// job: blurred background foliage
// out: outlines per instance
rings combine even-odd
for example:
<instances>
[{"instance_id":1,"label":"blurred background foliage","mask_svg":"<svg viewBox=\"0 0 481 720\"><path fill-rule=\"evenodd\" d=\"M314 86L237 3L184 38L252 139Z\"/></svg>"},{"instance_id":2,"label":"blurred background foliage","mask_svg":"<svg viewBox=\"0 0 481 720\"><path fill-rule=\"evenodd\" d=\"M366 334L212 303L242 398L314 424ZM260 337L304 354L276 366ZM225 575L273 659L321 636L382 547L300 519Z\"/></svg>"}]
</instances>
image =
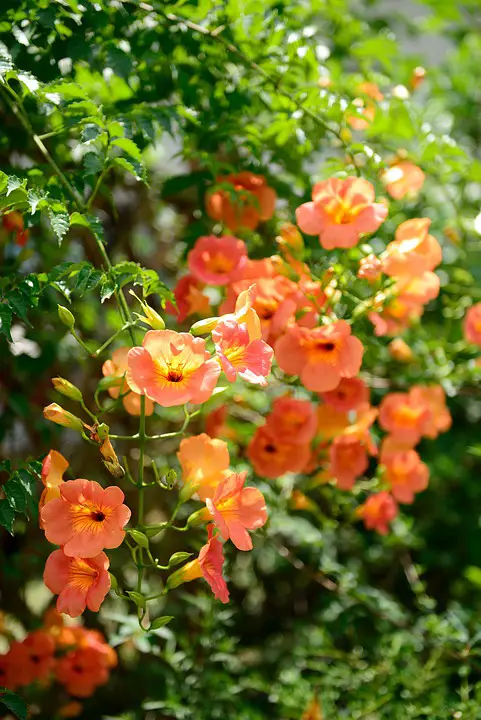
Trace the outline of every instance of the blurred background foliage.
<instances>
[{"instance_id":1,"label":"blurred background foliage","mask_svg":"<svg viewBox=\"0 0 481 720\"><path fill-rule=\"evenodd\" d=\"M473 351L462 342L461 321L468 306L481 298L480 25L479 0L395 3L372 0L141 2L113 0L2 0L0 23L0 167L12 184L1 181L0 209L12 206L22 210L31 238L22 248L4 231L0 241L0 382L2 481L18 470L28 496L37 497L36 463L53 446L70 459L74 477L100 478L102 472L95 449L81 445L78 437L44 421L41 408L55 399L49 378L61 373L91 397L101 375L101 360L88 359L57 318L57 303L70 304L79 333L96 347L121 325L111 286L147 281L134 262L159 274L146 278L165 299L162 282L172 288L188 247L214 227L204 210L204 194L219 174L247 169L264 174L279 196L276 218L245 235L251 258L273 254L279 220L292 221L294 208L309 199L313 181L356 166L382 195L379 172L399 150L425 170L427 181L416 201L390 202L389 218L371 243L376 251L389 242L397 225L409 217L428 216L444 251L440 296L405 337L416 355L411 365L396 364L366 319L359 332L368 349L364 366L373 378L373 398L423 380L443 383L454 420L451 432L421 446L421 455L431 468L431 483L385 539L364 531L352 516L359 499L326 485L316 489L316 510L292 510L288 483L257 482L267 498L271 521L250 555L227 555L232 602L224 609L195 584L159 605L159 613L176 616L170 625L146 637L121 601L110 597L98 617L87 612L86 624L104 629L122 659L109 684L86 702L81 718L229 720L300 719L317 691L325 719L481 718L481 607L480 510L479 371ZM49 547L43 543L27 496L23 514L14 517L1 499L2 524L16 532L2 534L2 606L6 627L36 628L50 599L40 580ZM238 387L226 394L237 439L230 444L235 466L246 467L244 449L255 423L271 407L268 394ZM384 96L368 129L357 133L349 125L361 81L376 82ZM149 454L168 468L178 442L151 445ZM309 264L321 273L332 261L311 237ZM52 690L41 702L40 718L55 718L60 696ZM114 279L105 270L94 235L101 237L118 269ZM160 433L180 418L176 410L158 411L153 422ZM165 517L171 500L162 496L148 508L152 519ZM117 432L136 432L136 421L118 414L112 421ZM51 168L34 137L38 136L74 193ZM114 555L114 574L124 577L121 552ZM355 250L342 256L342 262L354 267L358 259ZM426 67L425 81L417 85L415 68ZM93 188L98 189L93 207L85 207ZM6 85L22 100L17 110ZM193 423L192 432L204 430L202 417ZM127 504L135 508L135 493L127 493Z\"/></svg>"}]
</instances>

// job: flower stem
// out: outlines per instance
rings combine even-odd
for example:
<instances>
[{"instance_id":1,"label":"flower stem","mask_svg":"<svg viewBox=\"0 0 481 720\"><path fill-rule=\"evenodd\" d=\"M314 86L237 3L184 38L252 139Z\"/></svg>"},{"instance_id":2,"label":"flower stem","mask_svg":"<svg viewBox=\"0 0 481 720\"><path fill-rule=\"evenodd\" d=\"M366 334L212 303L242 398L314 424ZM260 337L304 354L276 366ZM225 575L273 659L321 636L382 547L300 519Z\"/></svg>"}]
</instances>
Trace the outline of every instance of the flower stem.
<instances>
[{"instance_id":1,"label":"flower stem","mask_svg":"<svg viewBox=\"0 0 481 720\"><path fill-rule=\"evenodd\" d=\"M144 521L144 463L146 435L145 430L145 395L140 395L140 405L139 442L140 457L139 457L138 480L137 485L138 491L138 525L143 527ZM139 546L139 557L137 583L137 592L142 594L143 568L143 548ZM138 610L139 624L143 619L140 607Z\"/></svg>"}]
</instances>

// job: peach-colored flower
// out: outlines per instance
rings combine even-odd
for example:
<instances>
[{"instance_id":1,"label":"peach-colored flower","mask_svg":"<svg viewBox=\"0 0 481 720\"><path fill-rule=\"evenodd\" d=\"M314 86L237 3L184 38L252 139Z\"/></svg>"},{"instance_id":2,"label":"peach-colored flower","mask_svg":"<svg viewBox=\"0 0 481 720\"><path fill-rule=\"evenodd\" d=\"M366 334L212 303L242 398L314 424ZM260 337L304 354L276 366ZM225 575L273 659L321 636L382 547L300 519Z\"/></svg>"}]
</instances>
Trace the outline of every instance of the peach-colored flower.
<instances>
[{"instance_id":1,"label":"peach-colored flower","mask_svg":"<svg viewBox=\"0 0 481 720\"><path fill-rule=\"evenodd\" d=\"M98 686L105 684L108 680L109 676L109 669L101 653L92 647L81 647L69 652L58 660L56 671L56 678L65 688L70 695L81 698L90 697Z\"/></svg>"},{"instance_id":2,"label":"peach-colored flower","mask_svg":"<svg viewBox=\"0 0 481 720\"><path fill-rule=\"evenodd\" d=\"M374 332L377 337L399 334L405 330L422 316L423 312L423 305L411 302L407 302L401 297L397 297L390 302L381 312L372 312L368 314L368 318L374 326Z\"/></svg>"},{"instance_id":3,"label":"peach-colored flower","mask_svg":"<svg viewBox=\"0 0 481 720\"><path fill-rule=\"evenodd\" d=\"M351 377L353 378L343 378L335 389L327 392L321 393L321 396L324 402L341 412L347 412L355 409L364 404L369 402L369 390L364 382L359 378Z\"/></svg>"},{"instance_id":4,"label":"peach-colored flower","mask_svg":"<svg viewBox=\"0 0 481 720\"><path fill-rule=\"evenodd\" d=\"M129 508L123 504L124 494L118 487L112 486L104 489L96 482L83 479L78 479L62 483L60 490L60 497L52 500L42 509L41 515L47 540L53 544L62 545L65 553L68 557L92 558L98 555L105 548L117 548L122 542L125 535L123 528L129 520L131 513Z\"/></svg>"},{"instance_id":5,"label":"peach-colored flower","mask_svg":"<svg viewBox=\"0 0 481 720\"><path fill-rule=\"evenodd\" d=\"M270 219L274 214L276 198L275 190L268 186L264 177L260 175L256 175L248 171L244 171L234 175L217 177L217 183L232 185L233 194L223 189L215 190L207 195L206 202L206 210L208 215L215 220L221 221L233 232L240 228L254 230L260 222Z\"/></svg>"},{"instance_id":6,"label":"peach-colored flower","mask_svg":"<svg viewBox=\"0 0 481 720\"><path fill-rule=\"evenodd\" d=\"M303 400L295 398L289 395L285 395L275 399L272 406L272 410L267 419L266 427L271 435L278 443L297 444L307 444L314 438L317 428L317 419L314 406L307 400Z\"/></svg>"},{"instance_id":7,"label":"peach-colored flower","mask_svg":"<svg viewBox=\"0 0 481 720\"><path fill-rule=\"evenodd\" d=\"M266 377L270 374L273 354L272 348L264 341L260 339L251 340L247 324L243 323L239 324L235 319L221 319L213 331L212 335L218 359L227 378L231 382L235 382L237 375L247 382L263 386L267 385Z\"/></svg>"},{"instance_id":8,"label":"peach-colored flower","mask_svg":"<svg viewBox=\"0 0 481 720\"><path fill-rule=\"evenodd\" d=\"M58 451L51 450L44 459L42 465L41 479L44 486L39 503L39 511L43 508L45 504L51 500L60 496L60 487L63 482L63 475L68 467L68 462Z\"/></svg>"},{"instance_id":9,"label":"peach-colored flower","mask_svg":"<svg viewBox=\"0 0 481 720\"><path fill-rule=\"evenodd\" d=\"M14 642L11 646L8 655L8 663L18 685L28 685L35 681L45 680L54 667L54 656L55 644L53 638L47 633L42 630L37 630L28 634L22 642Z\"/></svg>"},{"instance_id":10,"label":"peach-colored flower","mask_svg":"<svg viewBox=\"0 0 481 720\"><path fill-rule=\"evenodd\" d=\"M128 413L134 416L140 416L141 406L140 395L132 391L125 378L128 367L127 357L130 347L122 347L115 350L112 355L112 358L103 363L102 370L104 377L109 377L113 376L119 378L118 385L108 388L108 392L112 398L118 398L120 394L125 395L122 400L123 406ZM154 408L154 403L149 398L145 398L145 415L148 416L152 415Z\"/></svg>"},{"instance_id":11,"label":"peach-colored flower","mask_svg":"<svg viewBox=\"0 0 481 720\"><path fill-rule=\"evenodd\" d=\"M229 593L226 582L222 573L224 558L222 544L218 538L213 534L214 528L214 524L208 524L208 543L201 548L198 558L191 561L168 577L167 584L168 589L174 588L183 583L189 582L198 578L203 577L209 584L214 594L215 598L220 600L223 603L228 603L229 599Z\"/></svg>"},{"instance_id":12,"label":"peach-colored flower","mask_svg":"<svg viewBox=\"0 0 481 720\"><path fill-rule=\"evenodd\" d=\"M409 278L405 277L399 278L396 283L395 287L398 293L398 301L402 303L408 308L416 308L433 300L439 295L440 287L440 277L433 272L427 271L421 275Z\"/></svg>"},{"instance_id":13,"label":"peach-colored flower","mask_svg":"<svg viewBox=\"0 0 481 720\"><path fill-rule=\"evenodd\" d=\"M351 335L351 327L346 321L340 320L313 330L296 325L288 328L286 333L275 343L275 355L280 368L288 374L299 375L302 383L307 389L318 392L324 392L335 389L339 384L342 378L352 378L360 371L364 349L359 339Z\"/></svg>"},{"instance_id":14,"label":"peach-colored flower","mask_svg":"<svg viewBox=\"0 0 481 720\"><path fill-rule=\"evenodd\" d=\"M442 262L442 249L435 237L429 234L430 219L424 218L416 218L404 222L397 228L394 241L388 244L382 257L383 271L388 275L394 277L408 276L410 278L423 275L426 271L432 271Z\"/></svg>"},{"instance_id":15,"label":"peach-colored flower","mask_svg":"<svg viewBox=\"0 0 481 720\"><path fill-rule=\"evenodd\" d=\"M410 390L409 395L415 403L423 403L431 409L430 422L428 426L424 431L424 436L434 440L441 433L447 432L450 429L452 422L451 414L446 406L446 398L445 393L441 385L433 385L427 386L415 385Z\"/></svg>"},{"instance_id":16,"label":"peach-colored flower","mask_svg":"<svg viewBox=\"0 0 481 720\"><path fill-rule=\"evenodd\" d=\"M385 478L390 487L392 494L398 502L409 504L413 503L415 493L420 492L426 489L429 481L429 471L427 466L420 459L418 453L414 450L408 450L390 456L384 459L386 469Z\"/></svg>"},{"instance_id":17,"label":"peach-colored flower","mask_svg":"<svg viewBox=\"0 0 481 720\"><path fill-rule=\"evenodd\" d=\"M335 438L330 448L329 454L330 464L329 470L331 475L336 478L338 487L343 490L351 490L355 483L356 479L362 475L368 468L368 458L366 449L360 440L353 435L342 435Z\"/></svg>"},{"instance_id":18,"label":"peach-colored flower","mask_svg":"<svg viewBox=\"0 0 481 720\"><path fill-rule=\"evenodd\" d=\"M267 511L264 496L256 487L244 487L246 472L241 473L233 473L219 484L213 497L206 500L206 505L214 520L222 536L226 540L230 539L239 550L251 550L253 546L248 530L254 530L263 526L267 520Z\"/></svg>"},{"instance_id":19,"label":"peach-colored flower","mask_svg":"<svg viewBox=\"0 0 481 720\"><path fill-rule=\"evenodd\" d=\"M388 460L394 456L406 451L413 449L416 443L416 442L411 439L400 438L397 434L389 434L383 438L380 448L379 461L381 464L385 465Z\"/></svg>"},{"instance_id":20,"label":"peach-colored flower","mask_svg":"<svg viewBox=\"0 0 481 720\"><path fill-rule=\"evenodd\" d=\"M142 347L134 347L129 351L128 360L127 382L135 392L146 395L164 407L182 405L188 402L200 405L211 397L220 373L220 366L207 350L203 339L194 337L188 333L179 333L170 330L148 331L143 340Z\"/></svg>"},{"instance_id":21,"label":"peach-colored flower","mask_svg":"<svg viewBox=\"0 0 481 720\"><path fill-rule=\"evenodd\" d=\"M357 111L356 114L347 116L347 121L351 128L356 131L362 131L367 129L373 121L376 113L376 109L373 103L366 102L361 98L355 98L352 102Z\"/></svg>"},{"instance_id":22,"label":"peach-colored flower","mask_svg":"<svg viewBox=\"0 0 481 720\"><path fill-rule=\"evenodd\" d=\"M182 277L178 280L174 290L174 294L176 306L168 300L165 306L166 312L176 316L179 323L182 323L189 316L196 314L202 317L208 316L211 312L211 301L202 291L205 285L189 274Z\"/></svg>"},{"instance_id":23,"label":"peach-colored flower","mask_svg":"<svg viewBox=\"0 0 481 720\"><path fill-rule=\"evenodd\" d=\"M356 438L363 443L367 450L372 455L377 455L377 447L370 435L370 429L378 415L378 410L370 406L368 402L356 408L356 418L355 422L349 425L344 429L342 434Z\"/></svg>"},{"instance_id":24,"label":"peach-colored flower","mask_svg":"<svg viewBox=\"0 0 481 720\"><path fill-rule=\"evenodd\" d=\"M190 272L198 281L212 285L226 285L232 281L236 273L247 260L247 249L244 241L232 236L223 236L219 237L211 235L198 238L193 248L188 255L188 266Z\"/></svg>"},{"instance_id":25,"label":"peach-colored flower","mask_svg":"<svg viewBox=\"0 0 481 720\"><path fill-rule=\"evenodd\" d=\"M93 558L68 557L61 548L53 552L47 560L44 573L44 582L51 592L58 595L57 606L58 611L66 614L73 618L80 616L87 608L97 613L110 588L111 583L108 571L109 560L103 551Z\"/></svg>"},{"instance_id":26,"label":"peach-colored flower","mask_svg":"<svg viewBox=\"0 0 481 720\"><path fill-rule=\"evenodd\" d=\"M481 302L473 305L467 310L464 320L463 329L465 338L468 342L481 347Z\"/></svg>"},{"instance_id":27,"label":"peach-colored flower","mask_svg":"<svg viewBox=\"0 0 481 720\"><path fill-rule=\"evenodd\" d=\"M409 393L390 393L382 399L379 409L379 423L383 429L395 435L402 441L411 442L415 444L428 432L432 424L432 410L422 397L414 396Z\"/></svg>"},{"instance_id":28,"label":"peach-colored flower","mask_svg":"<svg viewBox=\"0 0 481 720\"><path fill-rule=\"evenodd\" d=\"M389 169L382 173L381 178L386 187L387 191L392 198L399 200L405 197L415 197L419 192L424 184L425 176L424 172L417 166L409 160L402 160L392 165Z\"/></svg>"},{"instance_id":29,"label":"peach-colored flower","mask_svg":"<svg viewBox=\"0 0 481 720\"><path fill-rule=\"evenodd\" d=\"M375 232L385 220L388 210L384 204L374 202L375 198L373 186L366 180L356 177L348 177L344 179L332 178L315 185L312 192L313 201L301 205L296 211L297 222L301 230L309 235L319 235L319 241L324 249L345 248L352 248L357 244L361 235Z\"/></svg>"},{"instance_id":30,"label":"peach-colored flower","mask_svg":"<svg viewBox=\"0 0 481 720\"><path fill-rule=\"evenodd\" d=\"M365 526L368 530L374 530L382 535L386 535L389 530L389 525L398 514L398 507L393 497L386 490L372 495L367 499L365 503L358 507L357 511L357 515L363 519Z\"/></svg>"},{"instance_id":31,"label":"peach-colored flower","mask_svg":"<svg viewBox=\"0 0 481 720\"><path fill-rule=\"evenodd\" d=\"M293 490L290 500L290 505L293 509L301 511L312 511L316 510L316 504L307 496L299 490Z\"/></svg>"},{"instance_id":32,"label":"peach-colored flower","mask_svg":"<svg viewBox=\"0 0 481 720\"><path fill-rule=\"evenodd\" d=\"M271 433L268 425L258 427L248 446L247 455L256 473L260 476L270 479L274 479L290 472L302 472L310 458L310 448L308 443L300 444L290 441L278 441Z\"/></svg>"},{"instance_id":33,"label":"peach-colored flower","mask_svg":"<svg viewBox=\"0 0 481 720\"><path fill-rule=\"evenodd\" d=\"M404 363L408 363L412 361L414 357L414 355L409 345L401 338L396 338L389 343L388 348L390 354L392 358L398 362Z\"/></svg>"},{"instance_id":34,"label":"peach-colored flower","mask_svg":"<svg viewBox=\"0 0 481 720\"><path fill-rule=\"evenodd\" d=\"M177 455L182 469L182 479L184 486L182 496L186 498L197 492L201 500L205 501L207 497L212 497L218 485L228 474L230 459L227 443L222 440L214 439L203 433L199 435L186 438L181 441Z\"/></svg>"},{"instance_id":35,"label":"peach-colored flower","mask_svg":"<svg viewBox=\"0 0 481 720\"><path fill-rule=\"evenodd\" d=\"M360 260L359 267L357 274L358 278L367 280L370 282L377 280L381 276L382 270L382 262L376 255L370 254Z\"/></svg>"}]
</instances>

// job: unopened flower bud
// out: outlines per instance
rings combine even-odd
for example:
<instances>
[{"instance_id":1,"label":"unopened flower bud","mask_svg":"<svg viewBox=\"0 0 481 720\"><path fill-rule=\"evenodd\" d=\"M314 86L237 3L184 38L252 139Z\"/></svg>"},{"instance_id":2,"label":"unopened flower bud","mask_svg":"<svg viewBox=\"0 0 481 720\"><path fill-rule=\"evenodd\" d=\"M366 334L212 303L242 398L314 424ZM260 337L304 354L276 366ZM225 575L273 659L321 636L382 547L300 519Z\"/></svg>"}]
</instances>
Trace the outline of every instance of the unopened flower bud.
<instances>
[{"instance_id":1,"label":"unopened flower bud","mask_svg":"<svg viewBox=\"0 0 481 720\"><path fill-rule=\"evenodd\" d=\"M425 68L421 66L417 66L413 71L412 75L410 79L410 85L413 90L417 89L424 81L426 77L427 72Z\"/></svg>"},{"instance_id":2,"label":"unopened flower bud","mask_svg":"<svg viewBox=\"0 0 481 720\"><path fill-rule=\"evenodd\" d=\"M73 400L78 402L82 402L83 398L82 394L79 389L67 380L58 376L57 378L52 378L52 383L55 389L56 390L63 395Z\"/></svg>"},{"instance_id":3,"label":"unopened flower bud","mask_svg":"<svg viewBox=\"0 0 481 720\"><path fill-rule=\"evenodd\" d=\"M139 313L135 313L139 319L147 324L155 330L161 330L165 329L165 323L162 317L151 307L144 301L137 297L137 296L133 290L129 292L137 299L140 304L145 316L140 315Z\"/></svg>"},{"instance_id":4,"label":"unopened flower bud","mask_svg":"<svg viewBox=\"0 0 481 720\"><path fill-rule=\"evenodd\" d=\"M70 329L72 329L75 325L75 319L72 313L64 306L58 305L58 314L60 321Z\"/></svg>"},{"instance_id":5,"label":"unopened flower bud","mask_svg":"<svg viewBox=\"0 0 481 720\"><path fill-rule=\"evenodd\" d=\"M195 527L199 526L212 519L212 517L207 507L205 507L191 514L187 520L188 527Z\"/></svg>"},{"instance_id":6,"label":"unopened flower bud","mask_svg":"<svg viewBox=\"0 0 481 720\"><path fill-rule=\"evenodd\" d=\"M122 478L125 474L125 470L120 464L114 449L108 436L102 443L100 450L103 462L108 471L116 478Z\"/></svg>"},{"instance_id":7,"label":"unopened flower bud","mask_svg":"<svg viewBox=\"0 0 481 720\"><path fill-rule=\"evenodd\" d=\"M218 323L220 319L219 317L213 317L201 320L195 323L191 326L190 331L193 335L201 335L209 333L213 331Z\"/></svg>"},{"instance_id":8,"label":"unopened flower bud","mask_svg":"<svg viewBox=\"0 0 481 720\"><path fill-rule=\"evenodd\" d=\"M376 255L371 254L361 259L358 270L357 277L361 279L365 279L371 282L376 280L380 277L382 270L382 262Z\"/></svg>"},{"instance_id":9,"label":"unopened flower bud","mask_svg":"<svg viewBox=\"0 0 481 720\"><path fill-rule=\"evenodd\" d=\"M296 226L291 223L284 223L281 228L279 236L276 239L279 245L295 252L293 253L301 253L304 249L304 243L303 238Z\"/></svg>"},{"instance_id":10,"label":"unopened flower bud","mask_svg":"<svg viewBox=\"0 0 481 720\"><path fill-rule=\"evenodd\" d=\"M195 560L191 561L173 573L167 578L166 585L167 590L174 589L180 585L198 578L202 577L202 570L198 559L196 558Z\"/></svg>"},{"instance_id":11,"label":"unopened flower bud","mask_svg":"<svg viewBox=\"0 0 481 720\"><path fill-rule=\"evenodd\" d=\"M83 425L80 419L60 406L56 403L53 403L44 408L43 414L46 419L62 426L68 428L81 432L83 431Z\"/></svg>"},{"instance_id":12,"label":"unopened flower bud","mask_svg":"<svg viewBox=\"0 0 481 720\"><path fill-rule=\"evenodd\" d=\"M404 363L408 363L412 361L414 356L412 351L408 344L401 338L397 338L392 340L388 346L389 353L394 360Z\"/></svg>"}]
</instances>

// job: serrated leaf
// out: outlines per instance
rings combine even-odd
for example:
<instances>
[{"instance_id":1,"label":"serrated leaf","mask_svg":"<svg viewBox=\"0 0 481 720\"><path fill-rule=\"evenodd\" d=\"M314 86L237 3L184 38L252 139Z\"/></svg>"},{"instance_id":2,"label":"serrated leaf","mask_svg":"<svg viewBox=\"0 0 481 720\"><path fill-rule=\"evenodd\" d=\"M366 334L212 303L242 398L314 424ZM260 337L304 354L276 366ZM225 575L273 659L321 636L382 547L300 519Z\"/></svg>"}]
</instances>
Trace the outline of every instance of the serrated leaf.
<instances>
[{"instance_id":1,"label":"serrated leaf","mask_svg":"<svg viewBox=\"0 0 481 720\"><path fill-rule=\"evenodd\" d=\"M26 187L26 179L22 179L13 175L8 177L7 183L6 194L7 198L13 191L20 189L24 190Z\"/></svg>"},{"instance_id":2,"label":"serrated leaf","mask_svg":"<svg viewBox=\"0 0 481 720\"><path fill-rule=\"evenodd\" d=\"M151 630L155 630L165 626L166 625L173 619L174 619L174 616L162 616L157 618L151 623L151 624L149 628Z\"/></svg>"},{"instance_id":3,"label":"serrated leaf","mask_svg":"<svg viewBox=\"0 0 481 720\"><path fill-rule=\"evenodd\" d=\"M12 343L12 338L10 332L11 325L12 321L12 312L10 308L3 302L0 306L0 335L4 335Z\"/></svg>"},{"instance_id":4,"label":"serrated leaf","mask_svg":"<svg viewBox=\"0 0 481 720\"><path fill-rule=\"evenodd\" d=\"M13 510L17 512L25 513L27 506L27 498L26 493L22 485L14 475L3 486L3 491L5 492L6 498Z\"/></svg>"},{"instance_id":5,"label":"serrated leaf","mask_svg":"<svg viewBox=\"0 0 481 720\"><path fill-rule=\"evenodd\" d=\"M87 177L93 175L97 175L101 171L103 164L101 159L95 152L89 152L84 155L83 162L85 170L84 174Z\"/></svg>"},{"instance_id":6,"label":"serrated leaf","mask_svg":"<svg viewBox=\"0 0 481 720\"><path fill-rule=\"evenodd\" d=\"M55 212L51 209L49 218L51 226L57 238L58 244L60 245L70 226L70 219L68 213L63 211L59 212Z\"/></svg>"},{"instance_id":7,"label":"serrated leaf","mask_svg":"<svg viewBox=\"0 0 481 720\"><path fill-rule=\"evenodd\" d=\"M48 195L47 193L41 190L29 190L27 194L27 201L29 204L30 210L32 215L39 209L39 205L43 207L46 203Z\"/></svg>"},{"instance_id":8,"label":"serrated leaf","mask_svg":"<svg viewBox=\"0 0 481 720\"><path fill-rule=\"evenodd\" d=\"M125 157L116 157L111 160L111 165L119 167L131 174L139 181L146 183L145 170L140 164L134 161L130 161Z\"/></svg>"},{"instance_id":9,"label":"serrated leaf","mask_svg":"<svg viewBox=\"0 0 481 720\"><path fill-rule=\"evenodd\" d=\"M82 130L81 135L82 142L87 143L91 142L96 139L104 133L104 129L95 123L89 123L84 126Z\"/></svg>"},{"instance_id":10,"label":"serrated leaf","mask_svg":"<svg viewBox=\"0 0 481 720\"><path fill-rule=\"evenodd\" d=\"M29 297L18 288L8 293L8 303L11 310L27 324L31 327L32 326L27 316L27 312L34 305Z\"/></svg>"},{"instance_id":11,"label":"serrated leaf","mask_svg":"<svg viewBox=\"0 0 481 720\"><path fill-rule=\"evenodd\" d=\"M20 720L27 720L29 712L27 704L21 697L6 689L0 687L0 702L12 712Z\"/></svg>"},{"instance_id":12,"label":"serrated leaf","mask_svg":"<svg viewBox=\"0 0 481 720\"><path fill-rule=\"evenodd\" d=\"M77 280L72 292L74 292L80 297L96 287L102 279L103 275L102 271L96 270L90 264L83 267L77 275Z\"/></svg>"},{"instance_id":13,"label":"serrated leaf","mask_svg":"<svg viewBox=\"0 0 481 720\"><path fill-rule=\"evenodd\" d=\"M6 528L9 533L13 536L13 526L14 518L15 514L13 509L10 505L7 499L0 499L0 526Z\"/></svg>"},{"instance_id":14,"label":"serrated leaf","mask_svg":"<svg viewBox=\"0 0 481 720\"><path fill-rule=\"evenodd\" d=\"M135 142L130 139L123 137L114 139L111 143L111 146L119 148L128 154L132 158L140 163L142 160L142 152L138 147Z\"/></svg>"},{"instance_id":15,"label":"serrated leaf","mask_svg":"<svg viewBox=\"0 0 481 720\"><path fill-rule=\"evenodd\" d=\"M102 303L113 295L115 291L115 285L114 281L110 276L104 275L101 281L101 286L100 293L101 301Z\"/></svg>"},{"instance_id":16,"label":"serrated leaf","mask_svg":"<svg viewBox=\"0 0 481 720\"><path fill-rule=\"evenodd\" d=\"M113 70L115 74L127 80L129 78L133 65L131 57L124 51L117 46L111 45L108 50L107 55L107 65Z\"/></svg>"}]
</instances>

